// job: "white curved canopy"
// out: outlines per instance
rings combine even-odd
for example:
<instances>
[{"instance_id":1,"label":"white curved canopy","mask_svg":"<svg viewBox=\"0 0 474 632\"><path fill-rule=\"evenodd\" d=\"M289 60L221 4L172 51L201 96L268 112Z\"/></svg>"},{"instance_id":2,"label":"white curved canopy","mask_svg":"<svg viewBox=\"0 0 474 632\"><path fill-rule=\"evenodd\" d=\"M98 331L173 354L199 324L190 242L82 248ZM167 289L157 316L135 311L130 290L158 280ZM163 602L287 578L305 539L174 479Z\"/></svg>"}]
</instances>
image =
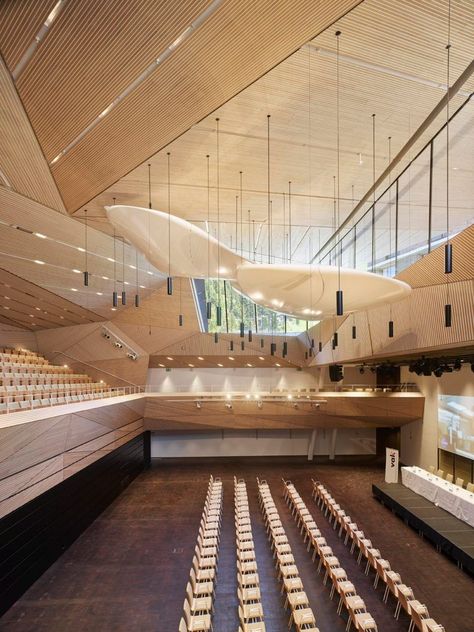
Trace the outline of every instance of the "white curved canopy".
<instances>
[{"instance_id":1,"label":"white curved canopy","mask_svg":"<svg viewBox=\"0 0 474 632\"><path fill-rule=\"evenodd\" d=\"M160 211L140 207L121 205L105 206L108 218L118 233L130 241L159 270L166 274L170 268L172 276L179 276L197 278L210 278L235 279L237 266L245 260L198 227L183 219ZM169 257L169 234L171 234L171 257Z\"/></svg>"},{"instance_id":2,"label":"white curved canopy","mask_svg":"<svg viewBox=\"0 0 474 632\"><path fill-rule=\"evenodd\" d=\"M336 314L336 292L339 288L339 273L337 267L284 264L261 264L243 263L237 267L237 282L242 292L248 295L254 302L274 310L299 318L309 320L320 320ZM345 313L364 309L398 301L410 295L411 287L402 281L363 271L340 268L340 287L343 291Z\"/></svg>"}]
</instances>

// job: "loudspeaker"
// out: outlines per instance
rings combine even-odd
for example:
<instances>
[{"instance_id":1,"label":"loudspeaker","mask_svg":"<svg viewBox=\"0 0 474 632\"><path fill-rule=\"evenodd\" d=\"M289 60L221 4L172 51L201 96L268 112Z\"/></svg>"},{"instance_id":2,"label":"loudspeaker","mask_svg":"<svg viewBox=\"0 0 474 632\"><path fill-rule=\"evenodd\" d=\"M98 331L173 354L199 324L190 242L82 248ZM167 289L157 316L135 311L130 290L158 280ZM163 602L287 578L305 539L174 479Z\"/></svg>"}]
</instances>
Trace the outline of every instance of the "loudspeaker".
<instances>
[{"instance_id":1,"label":"loudspeaker","mask_svg":"<svg viewBox=\"0 0 474 632\"><path fill-rule=\"evenodd\" d=\"M338 382L342 380L344 376L343 369L343 365L336 364L334 365L329 365L329 376L331 381L334 382Z\"/></svg>"}]
</instances>

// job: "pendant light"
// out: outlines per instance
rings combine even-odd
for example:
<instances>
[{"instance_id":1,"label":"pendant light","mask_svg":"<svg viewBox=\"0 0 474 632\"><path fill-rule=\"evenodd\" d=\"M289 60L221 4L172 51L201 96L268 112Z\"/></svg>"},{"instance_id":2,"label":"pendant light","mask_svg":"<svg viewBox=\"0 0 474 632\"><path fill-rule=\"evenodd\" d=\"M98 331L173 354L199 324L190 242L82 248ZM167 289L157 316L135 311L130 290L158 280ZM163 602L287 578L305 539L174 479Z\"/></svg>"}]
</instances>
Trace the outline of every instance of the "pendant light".
<instances>
[{"instance_id":1,"label":"pendant light","mask_svg":"<svg viewBox=\"0 0 474 632\"><path fill-rule=\"evenodd\" d=\"M244 351L245 349L245 343L242 339L241 344L241 350Z\"/></svg>"},{"instance_id":2,"label":"pendant light","mask_svg":"<svg viewBox=\"0 0 474 632\"><path fill-rule=\"evenodd\" d=\"M375 216L376 194L376 117L375 112L372 116L372 147L373 153L372 165L373 171L373 194L372 217L372 237L371 260L371 271L375 273L375 259L376 255L375 240Z\"/></svg>"},{"instance_id":3,"label":"pendant light","mask_svg":"<svg viewBox=\"0 0 474 632\"><path fill-rule=\"evenodd\" d=\"M206 155L207 171L207 231L208 235L207 244L208 255L207 259L208 267L208 273L207 277L209 282L211 277L210 270L210 156L209 154ZM206 304L206 315L208 322L212 317L212 302L208 300Z\"/></svg>"},{"instance_id":4,"label":"pendant light","mask_svg":"<svg viewBox=\"0 0 474 632\"><path fill-rule=\"evenodd\" d=\"M234 342L235 341L231 340L229 346L229 350L232 351L234 350Z\"/></svg>"},{"instance_id":5,"label":"pendant light","mask_svg":"<svg viewBox=\"0 0 474 632\"><path fill-rule=\"evenodd\" d=\"M139 266L138 251L136 248L136 267L135 265L136 273L136 287L135 302L135 306L137 309L140 305L139 284Z\"/></svg>"},{"instance_id":6,"label":"pendant light","mask_svg":"<svg viewBox=\"0 0 474 632\"><path fill-rule=\"evenodd\" d=\"M447 92L446 99L446 235L444 271L446 276L446 302L444 310L445 314L445 327L452 327L452 306L450 302L449 273L452 274L452 245L450 241L450 199L449 195L450 175L450 150L449 146L450 140L450 60L451 38L451 0L448 0L447 37L446 54L447 52L446 73Z\"/></svg>"},{"instance_id":7,"label":"pendant light","mask_svg":"<svg viewBox=\"0 0 474 632\"><path fill-rule=\"evenodd\" d=\"M340 91L339 68L339 38L342 32L337 30L335 34L337 47L336 50L336 123L337 132L336 136L337 156L337 212L336 231L339 227L340 223ZM343 291L341 288L341 271L342 245L339 248L339 253L335 253L338 258L338 289L336 292L336 312L337 316L342 316L344 312L343 303Z\"/></svg>"},{"instance_id":8,"label":"pendant light","mask_svg":"<svg viewBox=\"0 0 474 632\"><path fill-rule=\"evenodd\" d=\"M114 228L113 237L113 260L114 264L113 268L114 280L113 301L112 299L113 308L117 308L118 306L118 294L116 288L116 233ZM114 206L115 204L115 199L114 201Z\"/></svg>"},{"instance_id":9,"label":"pendant light","mask_svg":"<svg viewBox=\"0 0 474 632\"><path fill-rule=\"evenodd\" d=\"M250 261L251 243L251 233L250 229L251 223L251 217L250 219L251 212L249 208L248 213L248 257ZM248 341L252 343L253 337L252 330L251 326L248 331ZM249 301L249 306L251 310L251 304ZM252 320L250 317L250 324Z\"/></svg>"},{"instance_id":10,"label":"pendant light","mask_svg":"<svg viewBox=\"0 0 474 632\"><path fill-rule=\"evenodd\" d=\"M288 346L286 338L287 334L287 317L288 316L284 315L284 330L285 338L283 343L282 356L285 358L287 354L288 350Z\"/></svg>"},{"instance_id":11,"label":"pendant light","mask_svg":"<svg viewBox=\"0 0 474 632\"><path fill-rule=\"evenodd\" d=\"M88 287L89 283L88 260L88 224L87 209L85 209L85 236L84 240L85 262L85 270L83 274L83 278L84 286Z\"/></svg>"},{"instance_id":12,"label":"pendant light","mask_svg":"<svg viewBox=\"0 0 474 632\"><path fill-rule=\"evenodd\" d=\"M389 189L389 254L391 257L392 251L392 204L391 195L392 191L391 182L391 170L389 173L389 181L388 185ZM390 302L389 309L388 336L390 338L394 338L394 325L392 313L392 305ZM391 162L391 137L388 137L388 162L390 168Z\"/></svg>"},{"instance_id":13,"label":"pendant light","mask_svg":"<svg viewBox=\"0 0 474 632\"><path fill-rule=\"evenodd\" d=\"M356 326L354 323L352 326L352 339L354 339L354 341L357 337L357 333Z\"/></svg>"},{"instance_id":14,"label":"pendant light","mask_svg":"<svg viewBox=\"0 0 474 632\"><path fill-rule=\"evenodd\" d=\"M268 250L268 263L271 263L271 215L270 182L270 119L271 115L269 113L267 116L267 220L268 242L267 246Z\"/></svg>"},{"instance_id":15,"label":"pendant light","mask_svg":"<svg viewBox=\"0 0 474 632\"><path fill-rule=\"evenodd\" d=\"M173 293L173 280L171 274L171 196L170 173L170 152L167 152L167 179L168 201L168 266L167 289L167 293L170 297Z\"/></svg>"},{"instance_id":16,"label":"pendant light","mask_svg":"<svg viewBox=\"0 0 474 632\"><path fill-rule=\"evenodd\" d=\"M123 236L122 239L122 286L121 301L122 305L126 305L126 301L125 280L125 241Z\"/></svg>"}]
</instances>

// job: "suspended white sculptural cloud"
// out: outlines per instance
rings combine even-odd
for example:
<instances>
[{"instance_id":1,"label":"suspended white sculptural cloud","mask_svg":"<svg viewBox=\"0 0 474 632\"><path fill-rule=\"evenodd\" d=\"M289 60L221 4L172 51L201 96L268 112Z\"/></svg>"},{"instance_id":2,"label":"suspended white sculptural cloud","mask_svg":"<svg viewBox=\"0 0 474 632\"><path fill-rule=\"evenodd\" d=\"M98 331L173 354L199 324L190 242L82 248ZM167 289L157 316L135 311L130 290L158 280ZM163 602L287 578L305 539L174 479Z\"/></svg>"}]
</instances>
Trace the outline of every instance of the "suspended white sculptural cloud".
<instances>
[{"instance_id":1,"label":"suspended white sculptural cloud","mask_svg":"<svg viewBox=\"0 0 474 632\"><path fill-rule=\"evenodd\" d=\"M134 206L117 205L106 207L108 218L117 231L139 249L156 268L166 274L171 270L171 275L195 278L219 278L228 280L256 303L282 313L306 320L320 320L334 315L336 310L336 291L342 288L344 295L344 312L357 311L398 301L409 295L411 288L404 282L368 272L331 266L287 264L260 264L251 262L240 256L201 229L181 218L159 211Z\"/></svg>"}]
</instances>

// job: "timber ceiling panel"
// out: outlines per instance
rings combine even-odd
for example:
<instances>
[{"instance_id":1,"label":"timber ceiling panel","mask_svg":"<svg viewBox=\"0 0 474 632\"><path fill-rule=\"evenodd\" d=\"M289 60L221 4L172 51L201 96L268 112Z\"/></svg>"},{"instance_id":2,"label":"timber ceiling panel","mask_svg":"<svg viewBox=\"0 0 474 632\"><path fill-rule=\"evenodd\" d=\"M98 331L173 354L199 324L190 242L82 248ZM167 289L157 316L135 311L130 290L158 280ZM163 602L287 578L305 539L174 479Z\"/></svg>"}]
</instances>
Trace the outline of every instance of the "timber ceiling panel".
<instances>
[{"instance_id":1,"label":"timber ceiling panel","mask_svg":"<svg viewBox=\"0 0 474 632\"><path fill-rule=\"evenodd\" d=\"M285 255L284 235L288 230L288 207L282 195L292 180L292 251L296 260L307 261L310 237L313 251L329 237L333 229L333 189L336 170L335 130L335 36L332 27L282 62L267 74L189 130L168 147L151 158L153 201L155 208L166 208L166 150L172 152L172 211L203 226L207 215L206 154L211 154L211 227L215 228L216 217L215 192L215 116L219 115L221 132L220 199L221 234L226 244L235 243L235 196L239 194L239 171L243 169L244 251L248 249L247 238L252 221L263 228L258 251L266 247L265 224L267 215L266 132L266 115L271 112L271 157L272 161L271 184L274 222L274 255L277 260ZM341 90L341 218L345 217L372 182L372 113L376 113L376 173L381 172L388 162L388 136L392 139L392 157L398 151L443 95L446 69L445 46L446 3L439 1L427 3L401 0L395 8L389 0L367 0L337 22L342 31ZM454 160L464 163L462 169L453 174L453 206L458 207L459 224L472 216L472 150L466 140L470 127L459 129L453 124L451 144ZM456 78L473 57L474 25L472 4L464 0L453 2L452 58L451 77ZM113 196L120 202L147 206L147 166L144 162L88 204L99 217ZM426 204L427 191L421 186L411 186L408 204ZM410 213L410 232L423 234L426 221L423 213ZM419 149L444 122L444 113L416 145ZM433 196L435 206L443 197L444 179L437 176ZM463 102L474 85L472 78L451 106L452 111ZM442 214L437 211L433 221L434 232L442 232ZM399 166L400 171L415 154L414 149ZM429 162L423 158L419 163L427 171ZM444 153L441 139L436 154ZM308 233L308 225L317 227Z\"/></svg>"},{"instance_id":2,"label":"timber ceiling panel","mask_svg":"<svg viewBox=\"0 0 474 632\"><path fill-rule=\"evenodd\" d=\"M76 209L241 90L357 4L360 0L338 0L332 3L310 0L276 3L271 0L224 0L216 12L190 37L141 85L117 106L63 158L53 165L53 172L69 210ZM83 0L66 5L47 37L18 81L18 89L47 158L51 161L70 143L172 42L209 3L189 0L185 2L125 2L118 0L99 4L90 0Z\"/></svg>"},{"instance_id":3,"label":"timber ceiling panel","mask_svg":"<svg viewBox=\"0 0 474 632\"><path fill-rule=\"evenodd\" d=\"M34 331L45 329L89 323L102 320L100 316L49 291L11 273L0 268L0 315L2 322L8 323Z\"/></svg>"},{"instance_id":4,"label":"timber ceiling panel","mask_svg":"<svg viewBox=\"0 0 474 632\"><path fill-rule=\"evenodd\" d=\"M31 0L25 1L5 0L0 3L0 51L8 67L12 71L18 63L21 57L34 39L42 24L58 0Z\"/></svg>"},{"instance_id":5,"label":"timber ceiling panel","mask_svg":"<svg viewBox=\"0 0 474 632\"><path fill-rule=\"evenodd\" d=\"M5 185L22 194L58 211L65 213L64 205L41 149L16 91L8 70L0 57L0 133L2 140L0 144L0 183Z\"/></svg>"},{"instance_id":6,"label":"timber ceiling panel","mask_svg":"<svg viewBox=\"0 0 474 632\"><path fill-rule=\"evenodd\" d=\"M226 355L207 355L203 356L187 355L158 355L150 356L149 368L214 368L218 367L233 368L249 368L288 367L295 367L295 364L277 356L265 355L257 356L253 353L244 353L239 350L235 353L230 353ZM169 360L170 356L174 359ZM230 357L234 358L232 361Z\"/></svg>"}]
</instances>

